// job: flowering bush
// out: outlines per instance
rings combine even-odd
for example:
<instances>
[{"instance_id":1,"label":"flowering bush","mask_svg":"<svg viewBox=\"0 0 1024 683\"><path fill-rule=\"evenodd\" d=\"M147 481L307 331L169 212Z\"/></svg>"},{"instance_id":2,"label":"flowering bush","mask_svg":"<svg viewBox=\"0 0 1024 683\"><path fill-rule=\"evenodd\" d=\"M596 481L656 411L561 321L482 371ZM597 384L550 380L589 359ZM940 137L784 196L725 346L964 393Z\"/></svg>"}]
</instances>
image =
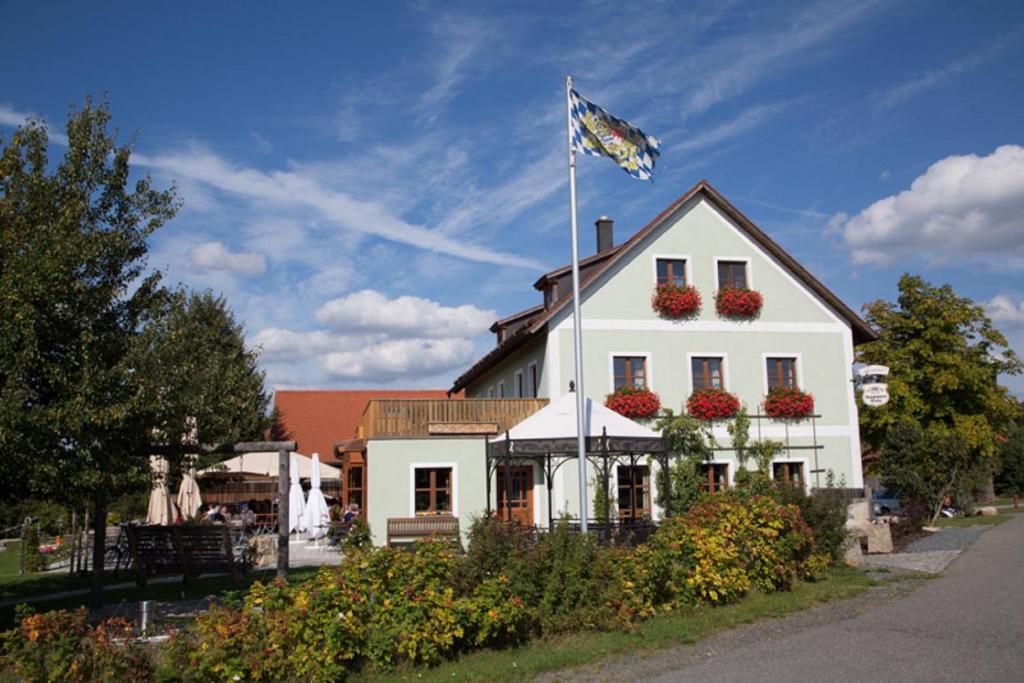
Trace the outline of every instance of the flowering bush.
<instances>
[{"instance_id":1,"label":"flowering bush","mask_svg":"<svg viewBox=\"0 0 1024 683\"><path fill-rule=\"evenodd\" d=\"M714 421L726 419L733 417L737 414L740 408L739 398L723 389L710 387L696 390L692 393L687 402L687 411L692 416L705 421Z\"/></svg>"},{"instance_id":2,"label":"flowering bush","mask_svg":"<svg viewBox=\"0 0 1024 683\"><path fill-rule=\"evenodd\" d=\"M606 397L605 406L614 411L628 418L636 420L645 420L653 418L660 409L660 397L649 389L624 386Z\"/></svg>"},{"instance_id":3,"label":"flowering bush","mask_svg":"<svg viewBox=\"0 0 1024 683\"><path fill-rule=\"evenodd\" d=\"M19 627L0 634L4 654L0 662L0 667L10 666L20 680L77 682L116 680L148 681L153 679L153 669L144 651L133 641L131 624L123 619L109 619L93 627L88 624L88 611L83 608L73 612L61 610L40 614L21 611Z\"/></svg>"},{"instance_id":4,"label":"flowering bush","mask_svg":"<svg viewBox=\"0 0 1024 683\"><path fill-rule=\"evenodd\" d=\"M763 305L763 297L760 292L746 288L724 287L715 294L716 311L720 316L735 318L753 318L759 314Z\"/></svg>"},{"instance_id":5,"label":"flowering bush","mask_svg":"<svg viewBox=\"0 0 1024 683\"><path fill-rule=\"evenodd\" d=\"M766 415L775 418L791 420L798 420L806 418L814 413L814 396L797 388L778 387L769 391L762 404Z\"/></svg>"},{"instance_id":6,"label":"flowering bush","mask_svg":"<svg viewBox=\"0 0 1024 683\"><path fill-rule=\"evenodd\" d=\"M702 306L702 299L697 289L693 285L680 286L668 284L658 284L655 289L651 302L652 307L662 318L673 319L680 319L692 316L699 312Z\"/></svg>"},{"instance_id":7,"label":"flowering bush","mask_svg":"<svg viewBox=\"0 0 1024 683\"><path fill-rule=\"evenodd\" d=\"M467 641L478 646L503 646L520 642L528 637L533 625L533 618L524 600L513 591L508 576L502 574L495 578L490 578L478 585L472 595L460 601L460 612L467 631Z\"/></svg>"}]
</instances>

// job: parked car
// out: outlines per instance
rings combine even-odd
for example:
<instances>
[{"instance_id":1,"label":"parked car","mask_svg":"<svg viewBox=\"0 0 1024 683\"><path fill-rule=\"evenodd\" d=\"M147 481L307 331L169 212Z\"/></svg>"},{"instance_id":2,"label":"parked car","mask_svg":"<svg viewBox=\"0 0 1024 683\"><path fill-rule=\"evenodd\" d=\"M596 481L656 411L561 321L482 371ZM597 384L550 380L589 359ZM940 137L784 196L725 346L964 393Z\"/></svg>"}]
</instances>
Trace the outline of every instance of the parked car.
<instances>
[{"instance_id":1,"label":"parked car","mask_svg":"<svg viewBox=\"0 0 1024 683\"><path fill-rule=\"evenodd\" d=\"M883 490L879 490L873 493L873 511L875 515L888 515L892 514L897 515L902 512L902 507L900 503L900 493Z\"/></svg>"}]
</instances>

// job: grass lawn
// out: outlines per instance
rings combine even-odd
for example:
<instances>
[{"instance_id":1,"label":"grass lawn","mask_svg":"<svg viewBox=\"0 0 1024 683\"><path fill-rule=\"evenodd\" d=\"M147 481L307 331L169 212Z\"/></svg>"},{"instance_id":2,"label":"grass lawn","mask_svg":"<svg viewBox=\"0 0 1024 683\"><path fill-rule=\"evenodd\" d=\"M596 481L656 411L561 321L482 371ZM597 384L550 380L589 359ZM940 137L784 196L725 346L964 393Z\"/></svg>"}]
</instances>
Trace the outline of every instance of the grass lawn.
<instances>
[{"instance_id":1,"label":"grass lawn","mask_svg":"<svg viewBox=\"0 0 1024 683\"><path fill-rule=\"evenodd\" d=\"M935 524L940 528L959 528L977 526L988 526L1001 524L1011 518L1011 514L1004 514L1005 510L1000 510L1000 514L993 516L982 516L978 515L967 517L962 517L950 518L940 517Z\"/></svg>"},{"instance_id":2,"label":"grass lawn","mask_svg":"<svg viewBox=\"0 0 1024 683\"><path fill-rule=\"evenodd\" d=\"M722 607L695 607L657 616L640 623L635 633L612 632L604 633L586 632L533 641L515 649L478 651L434 668L411 668L384 675L360 674L349 680L362 681L509 681L529 679L543 672L588 665L616 656L629 655L697 642L724 630L763 619L780 618L820 603L852 597L879 583L857 570L845 567L834 568L827 581L816 583L799 583L792 591L769 594L754 592L739 603Z\"/></svg>"}]
</instances>

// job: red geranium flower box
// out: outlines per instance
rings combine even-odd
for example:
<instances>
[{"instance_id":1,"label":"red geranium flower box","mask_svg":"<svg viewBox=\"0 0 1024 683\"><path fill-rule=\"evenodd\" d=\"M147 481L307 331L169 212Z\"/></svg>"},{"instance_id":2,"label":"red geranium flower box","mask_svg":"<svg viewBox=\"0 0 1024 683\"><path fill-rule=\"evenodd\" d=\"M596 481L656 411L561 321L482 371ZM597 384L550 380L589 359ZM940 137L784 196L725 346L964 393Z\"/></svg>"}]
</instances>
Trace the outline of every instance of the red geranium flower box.
<instances>
[{"instance_id":1,"label":"red geranium flower box","mask_svg":"<svg viewBox=\"0 0 1024 683\"><path fill-rule=\"evenodd\" d=\"M723 389L713 388L705 388L694 391L687 402L687 410L689 414L699 419L707 421L717 421L733 417L739 412L740 404L737 396Z\"/></svg>"},{"instance_id":2,"label":"red geranium flower box","mask_svg":"<svg viewBox=\"0 0 1024 683\"><path fill-rule=\"evenodd\" d=\"M763 305L763 295L758 291L744 288L726 287L719 290L715 295L716 311L720 316L735 318L753 318L759 314Z\"/></svg>"},{"instance_id":3,"label":"red geranium flower box","mask_svg":"<svg viewBox=\"0 0 1024 683\"><path fill-rule=\"evenodd\" d=\"M681 287L676 285L666 284L658 284L655 289L651 302L652 307L661 317L669 319L679 319L689 317L700 311L702 304L702 299L696 287L689 285Z\"/></svg>"},{"instance_id":4,"label":"red geranium flower box","mask_svg":"<svg viewBox=\"0 0 1024 683\"><path fill-rule=\"evenodd\" d=\"M660 397L650 390L626 386L619 389L606 397L605 406L614 411L628 418L636 420L645 420L653 418L660 409Z\"/></svg>"},{"instance_id":5,"label":"red geranium flower box","mask_svg":"<svg viewBox=\"0 0 1024 683\"><path fill-rule=\"evenodd\" d=\"M797 388L778 387L771 390L763 401L763 408L766 415L773 418L791 420L799 420L808 417L814 413L814 396Z\"/></svg>"}]
</instances>

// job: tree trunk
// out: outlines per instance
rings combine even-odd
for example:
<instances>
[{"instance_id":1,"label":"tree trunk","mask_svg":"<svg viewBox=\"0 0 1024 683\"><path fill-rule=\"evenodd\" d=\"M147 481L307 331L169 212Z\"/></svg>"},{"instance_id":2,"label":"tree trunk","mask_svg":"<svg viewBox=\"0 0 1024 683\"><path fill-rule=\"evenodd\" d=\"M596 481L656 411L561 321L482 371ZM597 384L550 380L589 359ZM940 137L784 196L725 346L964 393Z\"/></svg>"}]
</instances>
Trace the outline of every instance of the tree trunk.
<instances>
[{"instance_id":1,"label":"tree trunk","mask_svg":"<svg viewBox=\"0 0 1024 683\"><path fill-rule=\"evenodd\" d=\"M91 595L93 606L98 607L103 604L103 584L105 564L105 546L106 536L107 502L103 497L97 497L94 504L94 510L93 527L94 531L93 564Z\"/></svg>"}]
</instances>

